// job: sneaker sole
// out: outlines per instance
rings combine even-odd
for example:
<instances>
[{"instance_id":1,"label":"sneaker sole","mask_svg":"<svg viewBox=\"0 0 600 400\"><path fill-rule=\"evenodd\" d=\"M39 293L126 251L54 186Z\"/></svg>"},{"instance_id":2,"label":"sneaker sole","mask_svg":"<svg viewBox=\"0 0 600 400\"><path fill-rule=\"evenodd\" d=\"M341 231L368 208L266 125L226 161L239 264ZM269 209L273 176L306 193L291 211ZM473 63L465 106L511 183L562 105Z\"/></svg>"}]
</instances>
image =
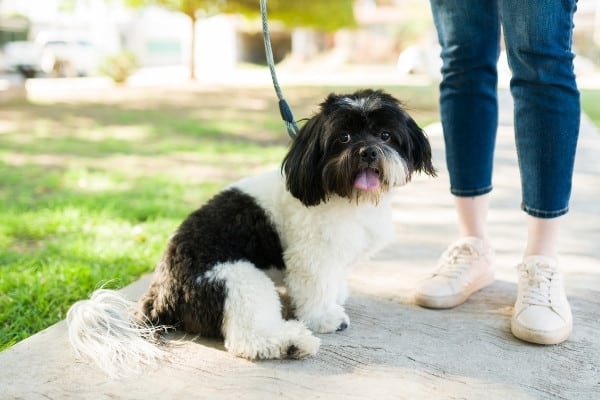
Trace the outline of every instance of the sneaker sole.
<instances>
[{"instance_id":1,"label":"sneaker sole","mask_svg":"<svg viewBox=\"0 0 600 400\"><path fill-rule=\"evenodd\" d=\"M495 280L493 272L491 275L485 275L478 280L472 283L472 285L462 292L449 296L430 296L419 293L415 294L414 300L417 305L427 308L436 309L445 309L452 308L464 303L472 294L492 284Z\"/></svg>"},{"instance_id":2,"label":"sneaker sole","mask_svg":"<svg viewBox=\"0 0 600 400\"><path fill-rule=\"evenodd\" d=\"M561 343L568 339L572 331L572 324L569 324L560 329L552 331L543 331L533 330L522 325L513 319L511 319L511 331L514 336L519 339L530 343L546 345L553 345Z\"/></svg>"}]
</instances>

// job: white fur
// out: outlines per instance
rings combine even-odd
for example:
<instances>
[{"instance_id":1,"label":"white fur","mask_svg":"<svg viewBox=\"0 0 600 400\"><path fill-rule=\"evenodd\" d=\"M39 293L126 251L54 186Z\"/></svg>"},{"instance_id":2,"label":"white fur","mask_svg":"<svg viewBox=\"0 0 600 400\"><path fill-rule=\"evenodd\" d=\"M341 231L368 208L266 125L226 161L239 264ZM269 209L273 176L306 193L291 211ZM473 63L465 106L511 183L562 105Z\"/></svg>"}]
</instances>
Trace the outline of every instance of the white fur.
<instances>
[{"instance_id":1,"label":"white fur","mask_svg":"<svg viewBox=\"0 0 600 400\"><path fill-rule=\"evenodd\" d=\"M205 279L221 280L225 282L227 293L224 306L222 332L225 339L224 344L228 351L238 356L250 359L262 359L283 358L287 356L292 345L295 358L302 358L317 353L320 342L300 321L284 321L281 316L281 304L274 284L265 273L247 261L239 261L231 263L224 263L214 267L204 275Z\"/></svg>"},{"instance_id":2,"label":"white fur","mask_svg":"<svg viewBox=\"0 0 600 400\"><path fill-rule=\"evenodd\" d=\"M110 290L100 289L95 291L90 299L77 302L68 310L67 317L69 339L78 356L87 356L111 377L125 376L134 373L140 372L143 365L153 365L159 360L164 358L165 354L153 338L156 333L165 329L164 327L153 327L149 325L136 325L131 322L131 311L136 304L127 300L117 292Z\"/></svg>"},{"instance_id":3,"label":"white fur","mask_svg":"<svg viewBox=\"0 0 600 400\"><path fill-rule=\"evenodd\" d=\"M363 97L355 98L345 97L341 100L353 107L367 111L379 108L381 107L381 101L379 97L373 96L375 97Z\"/></svg>"},{"instance_id":4,"label":"white fur","mask_svg":"<svg viewBox=\"0 0 600 400\"><path fill-rule=\"evenodd\" d=\"M335 331L342 323L349 324L349 319L342 306L347 297L346 278L352 266L358 261L367 258L383 247L393 236L394 232L391 220L391 193L382 193L377 205L367 202L357 202L335 196L331 197L327 202L311 207L306 207L286 190L284 179L280 171L271 171L259 176L245 179L233 185L254 197L270 216L279 234L283 248L286 267L284 280L295 309L296 316L308 326L311 330L322 333ZM396 177L395 184L405 183L402 179Z\"/></svg>"},{"instance_id":5,"label":"white fur","mask_svg":"<svg viewBox=\"0 0 600 400\"><path fill-rule=\"evenodd\" d=\"M382 174L384 176L388 179L390 187L395 187L404 185L408 182L410 177L406 163L399 154L394 151L389 150L388 148L384 148L384 158L388 161L385 163L383 163L383 168L385 169Z\"/></svg>"}]
</instances>

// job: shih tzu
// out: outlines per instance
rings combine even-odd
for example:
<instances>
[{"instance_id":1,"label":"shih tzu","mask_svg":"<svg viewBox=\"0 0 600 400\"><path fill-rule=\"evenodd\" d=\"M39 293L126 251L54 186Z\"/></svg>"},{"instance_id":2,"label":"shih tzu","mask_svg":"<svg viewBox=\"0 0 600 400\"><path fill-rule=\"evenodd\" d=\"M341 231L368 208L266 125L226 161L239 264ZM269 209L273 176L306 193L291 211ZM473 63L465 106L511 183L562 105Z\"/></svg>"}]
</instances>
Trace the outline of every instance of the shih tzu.
<instances>
[{"instance_id":1,"label":"shih tzu","mask_svg":"<svg viewBox=\"0 0 600 400\"><path fill-rule=\"evenodd\" d=\"M250 359L301 358L316 354L321 341L312 334L346 330L351 322L343 307L348 295L346 279L352 265L381 249L393 236L391 217L391 188L409 183L412 173L423 172L434 177L430 145L424 133L394 97L381 91L363 90L351 94L331 95L321 104L319 112L306 122L292 143L280 169L234 183L186 218L171 238L163 256L157 265L151 285L135 309L116 292L100 289L90 299L78 302L68 311L69 337L77 353L89 356L109 374L153 358L160 352L156 343L165 327L209 337L223 337L225 349L234 355ZM280 271L296 319L284 320L278 290L267 272Z\"/></svg>"}]
</instances>

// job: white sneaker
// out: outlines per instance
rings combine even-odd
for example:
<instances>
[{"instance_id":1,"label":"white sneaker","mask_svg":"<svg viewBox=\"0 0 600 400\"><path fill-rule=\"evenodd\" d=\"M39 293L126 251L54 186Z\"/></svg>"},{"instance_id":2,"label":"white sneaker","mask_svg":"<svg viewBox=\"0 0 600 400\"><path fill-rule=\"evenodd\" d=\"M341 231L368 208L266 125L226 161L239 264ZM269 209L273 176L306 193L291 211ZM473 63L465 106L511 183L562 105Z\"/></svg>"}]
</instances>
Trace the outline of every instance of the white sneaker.
<instances>
[{"instance_id":1,"label":"white sneaker","mask_svg":"<svg viewBox=\"0 0 600 400\"><path fill-rule=\"evenodd\" d=\"M492 267L493 251L485 241L475 237L464 237L450 245L440 258L436 271L429 277L422 281L415 291L415 302L421 306L431 308L450 308L464 303L471 294L491 284L494 280L494 272Z\"/></svg>"},{"instance_id":2,"label":"white sneaker","mask_svg":"<svg viewBox=\"0 0 600 400\"><path fill-rule=\"evenodd\" d=\"M511 330L514 336L525 341L541 344L557 344L567 340L572 330L572 316L570 307L564 290L562 277L557 268L557 262L553 258L541 256L528 256L517 267L519 274L518 293L511 321Z\"/></svg>"}]
</instances>

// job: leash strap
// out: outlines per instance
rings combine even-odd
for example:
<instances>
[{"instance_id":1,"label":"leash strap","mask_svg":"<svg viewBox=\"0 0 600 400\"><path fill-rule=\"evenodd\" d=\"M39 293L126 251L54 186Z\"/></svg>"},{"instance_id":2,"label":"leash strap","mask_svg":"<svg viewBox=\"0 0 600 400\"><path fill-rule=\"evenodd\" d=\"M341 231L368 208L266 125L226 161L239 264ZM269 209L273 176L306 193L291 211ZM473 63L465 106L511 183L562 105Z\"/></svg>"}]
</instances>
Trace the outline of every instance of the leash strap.
<instances>
[{"instance_id":1,"label":"leash strap","mask_svg":"<svg viewBox=\"0 0 600 400\"><path fill-rule=\"evenodd\" d=\"M275 91L279 100L279 107L281 116L285 123L289 135L293 140L297 134L299 129L296 123L291 109L284 97L278 82L276 74L270 37L268 23L266 0L260 0L263 35L265 49L267 61L269 67L272 80Z\"/></svg>"}]
</instances>

